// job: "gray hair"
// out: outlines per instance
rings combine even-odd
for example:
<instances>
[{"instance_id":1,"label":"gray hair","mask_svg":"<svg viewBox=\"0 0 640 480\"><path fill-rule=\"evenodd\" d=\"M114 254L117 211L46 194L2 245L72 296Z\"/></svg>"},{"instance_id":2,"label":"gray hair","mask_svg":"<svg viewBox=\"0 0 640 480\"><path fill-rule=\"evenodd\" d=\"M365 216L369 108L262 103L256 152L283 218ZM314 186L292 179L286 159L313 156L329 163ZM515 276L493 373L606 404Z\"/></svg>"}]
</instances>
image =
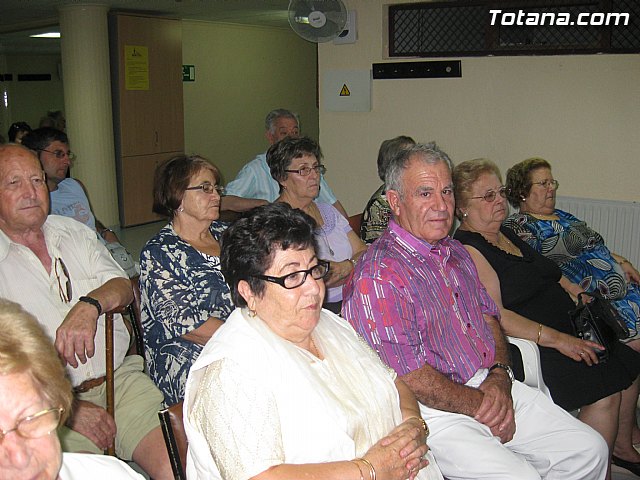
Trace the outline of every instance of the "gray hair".
<instances>
[{"instance_id":1,"label":"gray hair","mask_svg":"<svg viewBox=\"0 0 640 480\"><path fill-rule=\"evenodd\" d=\"M401 135L394 138L383 141L380 147L377 160L378 174L380 178L384 183L387 166L393 157L396 156L401 149L408 148L416 144L415 140L409 136Z\"/></svg>"},{"instance_id":2,"label":"gray hair","mask_svg":"<svg viewBox=\"0 0 640 480\"><path fill-rule=\"evenodd\" d=\"M269 131L274 134L274 125L275 121L279 118L290 118L296 121L296 123L299 127L299 118L298 114L286 109L274 109L268 113L265 119L265 130Z\"/></svg>"},{"instance_id":3,"label":"gray hair","mask_svg":"<svg viewBox=\"0 0 640 480\"><path fill-rule=\"evenodd\" d=\"M435 142L430 142L426 144L419 143L409 148L400 151L400 153L391 159L387 167L385 178L385 189L397 191L402 198L404 195L402 181L403 174L412 158L415 157L430 165L435 165L439 163L444 163L451 173L453 169L453 163L447 154L437 146Z\"/></svg>"}]
</instances>

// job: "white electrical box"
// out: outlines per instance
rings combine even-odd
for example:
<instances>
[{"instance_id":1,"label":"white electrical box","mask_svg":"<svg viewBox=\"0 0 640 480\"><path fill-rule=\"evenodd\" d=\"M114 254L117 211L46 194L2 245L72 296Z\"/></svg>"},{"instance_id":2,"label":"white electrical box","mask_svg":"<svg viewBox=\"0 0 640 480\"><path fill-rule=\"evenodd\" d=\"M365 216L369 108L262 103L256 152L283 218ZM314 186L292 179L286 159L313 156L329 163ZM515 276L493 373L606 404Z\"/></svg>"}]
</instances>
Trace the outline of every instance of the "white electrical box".
<instances>
[{"instance_id":1,"label":"white electrical box","mask_svg":"<svg viewBox=\"0 0 640 480\"><path fill-rule=\"evenodd\" d=\"M371 111L371 70L331 70L324 73L322 83L322 100L323 108L327 111L364 112Z\"/></svg>"}]
</instances>

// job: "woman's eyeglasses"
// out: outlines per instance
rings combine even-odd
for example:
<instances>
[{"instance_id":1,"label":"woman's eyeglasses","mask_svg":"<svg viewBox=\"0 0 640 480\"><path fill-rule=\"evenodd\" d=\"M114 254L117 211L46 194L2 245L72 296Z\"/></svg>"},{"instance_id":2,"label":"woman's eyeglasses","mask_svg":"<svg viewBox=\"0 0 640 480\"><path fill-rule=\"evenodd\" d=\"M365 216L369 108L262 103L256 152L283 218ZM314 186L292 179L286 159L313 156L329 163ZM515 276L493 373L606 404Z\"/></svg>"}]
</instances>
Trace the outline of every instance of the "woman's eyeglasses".
<instances>
[{"instance_id":1,"label":"woman's eyeglasses","mask_svg":"<svg viewBox=\"0 0 640 480\"><path fill-rule=\"evenodd\" d=\"M226 190L224 186L218 185L214 185L208 182L206 182L200 185L191 187L188 187L184 190L201 190L207 194L211 194L215 191L221 196L225 196Z\"/></svg>"},{"instance_id":2,"label":"woman's eyeglasses","mask_svg":"<svg viewBox=\"0 0 640 480\"><path fill-rule=\"evenodd\" d=\"M314 171L319 174L324 175L328 169L322 164L311 167L303 167L299 169L295 170L284 170L285 172L292 173L296 173L302 176L306 176L310 175L312 171Z\"/></svg>"},{"instance_id":3,"label":"woman's eyeglasses","mask_svg":"<svg viewBox=\"0 0 640 480\"><path fill-rule=\"evenodd\" d=\"M279 277L264 275L252 275L256 278L279 284L286 289L294 289L304 284L309 274L316 280L319 280L325 277L329 271L329 262L321 261L316 265L307 270L298 271Z\"/></svg>"},{"instance_id":4,"label":"woman's eyeglasses","mask_svg":"<svg viewBox=\"0 0 640 480\"><path fill-rule=\"evenodd\" d=\"M55 408L50 408L20 419L16 423L14 427L8 430L0 430L0 444L8 434L15 431L17 434L26 439L34 439L42 437L54 431L59 425L64 408L59 407Z\"/></svg>"},{"instance_id":5,"label":"woman's eyeglasses","mask_svg":"<svg viewBox=\"0 0 640 480\"><path fill-rule=\"evenodd\" d=\"M497 194L498 195L505 199L508 193L508 190L504 185L497 190L489 190L482 196L469 197L472 199L482 199L487 202L493 202L496 198Z\"/></svg>"},{"instance_id":6,"label":"woman's eyeglasses","mask_svg":"<svg viewBox=\"0 0 640 480\"><path fill-rule=\"evenodd\" d=\"M60 297L63 302L68 303L72 300L72 287L70 277L68 270L66 266L61 258L57 257L54 263L54 269L56 276L58 284Z\"/></svg>"},{"instance_id":7,"label":"woman's eyeglasses","mask_svg":"<svg viewBox=\"0 0 640 480\"><path fill-rule=\"evenodd\" d=\"M39 149L39 151L41 151L53 154L57 159L63 159L66 155L69 159L70 160L74 160L76 157L75 153L71 151L57 150L53 151L45 149Z\"/></svg>"},{"instance_id":8,"label":"woman's eyeglasses","mask_svg":"<svg viewBox=\"0 0 640 480\"><path fill-rule=\"evenodd\" d=\"M559 188L559 182L556 180L547 180L549 179L537 182L532 182L532 185L539 185L546 189L552 188L550 189L555 190Z\"/></svg>"}]
</instances>

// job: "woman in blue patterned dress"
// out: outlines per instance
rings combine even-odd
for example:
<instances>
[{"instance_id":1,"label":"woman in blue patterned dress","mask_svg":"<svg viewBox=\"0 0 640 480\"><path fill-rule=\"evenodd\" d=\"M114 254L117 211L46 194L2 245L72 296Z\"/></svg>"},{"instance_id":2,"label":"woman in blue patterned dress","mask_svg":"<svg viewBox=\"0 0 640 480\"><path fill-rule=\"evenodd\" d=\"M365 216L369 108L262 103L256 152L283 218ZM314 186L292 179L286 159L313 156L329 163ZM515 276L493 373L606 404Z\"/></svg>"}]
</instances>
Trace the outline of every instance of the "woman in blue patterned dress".
<instances>
[{"instance_id":1,"label":"woman in blue patterned dress","mask_svg":"<svg viewBox=\"0 0 640 480\"><path fill-rule=\"evenodd\" d=\"M154 183L154 212L168 216L171 221L146 244L141 254L141 272L140 279L142 324L144 332L145 352L149 374L164 395L166 405L171 405L183 400L186 379L190 368L207 342L233 309L229 288L220 270L220 238L227 225L218 222L220 201L223 188L218 185L220 174L218 169L206 160L197 156L179 156L161 164L156 171Z\"/></svg>"},{"instance_id":2,"label":"woman in blue patterned dress","mask_svg":"<svg viewBox=\"0 0 640 480\"><path fill-rule=\"evenodd\" d=\"M509 194L509 201L515 207L519 207L520 213L511 215L503 224L514 231L535 249L556 262L567 279L579 287L576 293L582 290L589 292L598 291L606 298L610 299L626 322L631 338L627 344L640 352L640 274L629 260L611 251L606 247L602 236L592 229L583 221L566 212L555 208L556 191L559 185L552 175L550 163L540 158L530 158L513 166L507 173L506 184Z\"/></svg>"}]
</instances>

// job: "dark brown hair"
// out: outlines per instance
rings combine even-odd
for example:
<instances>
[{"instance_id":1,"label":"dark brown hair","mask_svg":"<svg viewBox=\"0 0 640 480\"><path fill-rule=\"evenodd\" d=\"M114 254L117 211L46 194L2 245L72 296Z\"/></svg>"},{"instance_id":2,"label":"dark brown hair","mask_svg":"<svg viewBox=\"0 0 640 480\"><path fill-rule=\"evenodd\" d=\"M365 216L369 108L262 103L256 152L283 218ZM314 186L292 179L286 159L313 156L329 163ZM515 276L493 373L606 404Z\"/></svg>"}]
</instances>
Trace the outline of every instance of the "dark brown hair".
<instances>
[{"instance_id":1,"label":"dark brown hair","mask_svg":"<svg viewBox=\"0 0 640 480\"><path fill-rule=\"evenodd\" d=\"M221 177L219 169L214 165L204 158L197 155L185 156L187 155L181 155L169 159L158 165L155 171L153 193L154 200L153 205L153 212L172 218L182 202L183 197L186 190L192 177L196 175L201 169L208 169L213 172L216 182L220 181Z\"/></svg>"},{"instance_id":2,"label":"dark brown hair","mask_svg":"<svg viewBox=\"0 0 640 480\"><path fill-rule=\"evenodd\" d=\"M508 193L508 199L510 204L515 208L519 208L520 204L529 194L531 187L530 174L535 170L542 168L552 169L549 162L539 157L532 157L516 164L507 170L506 177L506 185Z\"/></svg>"}]
</instances>

